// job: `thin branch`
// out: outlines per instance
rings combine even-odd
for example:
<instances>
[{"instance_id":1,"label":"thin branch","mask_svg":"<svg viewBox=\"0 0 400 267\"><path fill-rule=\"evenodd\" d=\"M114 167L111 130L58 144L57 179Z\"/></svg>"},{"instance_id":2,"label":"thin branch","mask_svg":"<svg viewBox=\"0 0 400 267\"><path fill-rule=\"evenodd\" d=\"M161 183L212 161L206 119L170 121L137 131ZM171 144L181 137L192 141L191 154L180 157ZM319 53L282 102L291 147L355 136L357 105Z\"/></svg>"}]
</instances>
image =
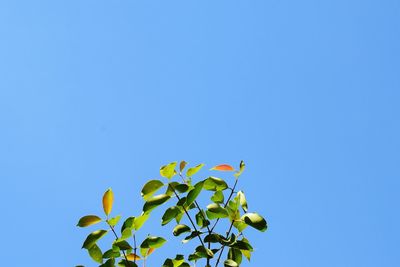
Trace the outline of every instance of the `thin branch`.
<instances>
[{"instance_id":1,"label":"thin branch","mask_svg":"<svg viewBox=\"0 0 400 267\"><path fill-rule=\"evenodd\" d=\"M114 229L114 227L109 224L108 220L106 221L109 226L114 234L117 241L117 239L119 239L118 235L117 234ZM129 262L127 258L126 254L124 250L122 250L122 252L126 261L127 261L127 264L129 264Z\"/></svg>"},{"instance_id":2,"label":"thin branch","mask_svg":"<svg viewBox=\"0 0 400 267\"><path fill-rule=\"evenodd\" d=\"M225 246L226 245L223 245L217 260L216 263L215 267L217 267L219 262L224 250ZM228 238L233 226L234 222L233 220L232 222L227 233L226 239Z\"/></svg>"}]
</instances>

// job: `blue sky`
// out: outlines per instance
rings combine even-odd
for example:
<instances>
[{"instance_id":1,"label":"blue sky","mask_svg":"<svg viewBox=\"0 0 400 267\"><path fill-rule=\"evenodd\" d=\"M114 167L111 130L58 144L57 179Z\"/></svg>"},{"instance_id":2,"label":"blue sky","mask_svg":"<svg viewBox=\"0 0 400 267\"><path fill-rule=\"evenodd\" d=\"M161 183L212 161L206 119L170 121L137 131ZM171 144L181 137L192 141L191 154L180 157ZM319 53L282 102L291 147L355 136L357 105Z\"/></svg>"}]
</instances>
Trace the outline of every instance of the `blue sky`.
<instances>
[{"instance_id":1,"label":"blue sky","mask_svg":"<svg viewBox=\"0 0 400 267\"><path fill-rule=\"evenodd\" d=\"M246 192L250 208L264 215L269 223L269 230L264 234L249 230L249 237L256 249L250 266L300 266L305 267L400 266L398 243L400 239L398 205L400 201L399 135L400 59L400 2L396 0L253 1L95 1L91 0L45 1L0 1L0 156L2 252L3 266L72 266L79 264L94 266L80 247L89 230L75 228L77 218L88 213L101 213L101 196L108 187L112 187L116 196L114 214L137 215L143 205L138 194L146 180L157 177L159 166L172 161L184 159L192 164L204 162L209 167L219 163L238 164L242 159L248 164L239 186ZM161 229L155 215L142 232L169 236L170 243L150 261L156 267L164 256L171 256L183 246L174 247L170 229Z\"/></svg>"}]
</instances>

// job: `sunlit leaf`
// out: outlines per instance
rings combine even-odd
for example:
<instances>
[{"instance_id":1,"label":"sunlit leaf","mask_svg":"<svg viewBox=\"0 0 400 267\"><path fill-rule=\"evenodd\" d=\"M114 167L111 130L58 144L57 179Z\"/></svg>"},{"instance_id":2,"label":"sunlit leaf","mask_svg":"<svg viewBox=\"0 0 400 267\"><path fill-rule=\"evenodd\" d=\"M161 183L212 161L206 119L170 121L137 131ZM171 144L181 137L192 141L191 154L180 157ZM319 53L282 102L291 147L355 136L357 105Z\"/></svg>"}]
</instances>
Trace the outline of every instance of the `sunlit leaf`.
<instances>
[{"instance_id":1,"label":"sunlit leaf","mask_svg":"<svg viewBox=\"0 0 400 267\"><path fill-rule=\"evenodd\" d=\"M133 249L131 245L125 240L121 240L119 241L115 241L114 244L116 246L121 250L124 250L122 251Z\"/></svg>"},{"instance_id":2,"label":"sunlit leaf","mask_svg":"<svg viewBox=\"0 0 400 267\"><path fill-rule=\"evenodd\" d=\"M239 266L236 262L231 259L229 259L224 262L224 267L237 267Z\"/></svg>"},{"instance_id":3,"label":"sunlit leaf","mask_svg":"<svg viewBox=\"0 0 400 267\"><path fill-rule=\"evenodd\" d=\"M202 181L201 181L197 183L191 191L190 190L187 196L186 203L187 207L188 206L193 203L200 193L203 187L204 182Z\"/></svg>"},{"instance_id":4,"label":"sunlit leaf","mask_svg":"<svg viewBox=\"0 0 400 267\"><path fill-rule=\"evenodd\" d=\"M129 253L131 254L127 254L126 256L128 260L132 261L137 260L141 260L141 257L140 256L133 253Z\"/></svg>"},{"instance_id":5,"label":"sunlit leaf","mask_svg":"<svg viewBox=\"0 0 400 267\"><path fill-rule=\"evenodd\" d=\"M111 213L112 208L114 199L113 193L111 189L111 188L104 193L103 198L103 207L104 211L107 216Z\"/></svg>"},{"instance_id":6,"label":"sunlit leaf","mask_svg":"<svg viewBox=\"0 0 400 267\"><path fill-rule=\"evenodd\" d=\"M228 252L228 259L230 259L237 263L239 265L241 264L242 260L242 254L241 250L240 250L236 248L230 248Z\"/></svg>"},{"instance_id":7,"label":"sunlit leaf","mask_svg":"<svg viewBox=\"0 0 400 267\"><path fill-rule=\"evenodd\" d=\"M200 171L200 170L204 165L205 164L200 164L196 166L188 169L186 173L186 176L191 177L199 171Z\"/></svg>"},{"instance_id":8,"label":"sunlit leaf","mask_svg":"<svg viewBox=\"0 0 400 267\"><path fill-rule=\"evenodd\" d=\"M148 219L150 215L149 213L145 213L143 212L142 214L134 219L134 228L136 231L139 230Z\"/></svg>"},{"instance_id":9,"label":"sunlit leaf","mask_svg":"<svg viewBox=\"0 0 400 267\"><path fill-rule=\"evenodd\" d=\"M212 220L212 219L219 218L224 218L228 217L228 213L226 209L222 207L218 204L216 203L212 203L207 206L207 211L206 211L208 218Z\"/></svg>"},{"instance_id":10,"label":"sunlit leaf","mask_svg":"<svg viewBox=\"0 0 400 267\"><path fill-rule=\"evenodd\" d=\"M215 192L211 198L211 200L215 203L224 203L224 195L222 191L220 190L216 191Z\"/></svg>"},{"instance_id":11,"label":"sunlit leaf","mask_svg":"<svg viewBox=\"0 0 400 267\"><path fill-rule=\"evenodd\" d=\"M214 177L208 177L204 182L204 188L205 190L214 191L219 191L227 189L228 187L227 183L224 180L220 178Z\"/></svg>"},{"instance_id":12,"label":"sunlit leaf","mask_svg":"<svg viewBox=\"0 0 400 267\"><path fill-rule=\"evenodd\" d=\"M122 259L119 263L118 261L118 266L125 267L137 267L137 264L135 262L131 261L127 261L124 259Z\"/></svg>"},{"instance_id":13,"label":"sunlit leaf","mask_svg":"<svg viewBox=\"0 0 400 267\"><path fill-rule=\"evenodd\" d=\"M103 256L101 249L95 244L90 248L89 247L88 252L91 258L95 261L99 263L103 263L103 259L102 254Z\"/></svg>"},{"instance_id":14,"label":"sunlit leaf","mask_svg":"<svg viewBox=\"0 0 400 267\"><path fill-rule=\"evenodd\" d=\"M95 215L89 215L82 217L79 221L77 225L77 226L81 227L85 227L96 224L100 222L101 222L101 218Z\"/></svg>"},{"instance_id":15,"label":"sunlit leaf","mask_svg":"<svg viewBox=\"0 0 400 267\"><path fill-rule=\"evenodd\" d=\"M243 172L245 168L245 164L243 160L240 162L240 167L239 171L234 174L234 175L237 179Z\"/></svg>"},{"instance_id":16,"label":"sunlit leaf","mask_svg":"<svg viewBox=\"0 0 400 267\"><path fill-rule=\"evenodd\" d=\"M117 224L119 221L121 217L121 215L119 215L115 217L108 220L109 225L113 226L117 225Z\"/></svg>"},{"instance_id":17,"label":"sunlit leaf","mask_svg":"<svg viewBox=\"0 0 400 267\"><path fill-rule=\"evenodd\" d=\"M115 259L113 258L109 259L106 261L106 262L99 266L100 267L115 267Z\"/></svg>"},{"instance_id":18,"label":"sunlit leaf","mask_svg":"<svg viewBox=\"0 0 400 267\"><path fill-rule=\"evenodd\" d=\"M241 218L245 223L254 228L258 230L263 232L267 230L267 223L265 219L260 215L257 213L245 213Z\"/></svg>"},{"instance_id":19,"label":"sunlit leaf","mask_svg":"<svg viewBox=\"0 0 400 267\"><path fill-rule=\"evenodd\" d=\"M211 259L214 255L214 253L209 249L203 246L199 246L197 247L196 247L195 251L196 255L201 256L199 257L206 258L211 257Z\"/></svg>"},{"instance_id":20,"label":"sunlit leaf","mask_svg":"<svg viewBox=\"0 0 400 267\"><path fill-rule=\"evenodd\" d=\"M103 258L117 258L121 256L119 249L118 251L111 249L110 249L108 250L107 251L103 253Z\"/></svg>"},{"instance_id":21,"label":"sunlit leaf","mask_svg":"<svg viewBox=\"0 0 400 267\"><path fill-rule=\"evenodd\" d=\"M180 208L176 207L178 206L174 206L167 209L162 217L162 225L166 225L167 224L172 220L180 213L181 213Z\"/></svg>"},{"instance_id":22,"label":"sunlit leaf","mask_svg":"<svg viewBox=\"0 0 400 267\"><path fill-rule=\"evenodd\" d=\"M164 185L160 180L150 180L144 185L141 191L141 196L142 196L144 200L146 200L152 196L156 191Z\"/></svg>"},{"instance_id":23,"label":"sunlit leaf","mask_svg":"<svg viewBox=\"0 0 400 267\"><path fill-rule=\"evenodd\" d=\"M89 249L101 238L107 233L107 230L97 230L88 235L82 246L82 248Z\"/></svg>"},{"instance_id":24,"label":"sunlit leaf","mask_svg":"<svg viewBox=\"0 0 400 267\"><path fill-rule=\"evenodd\" d=\"M175 171L175 167L176 169L177 162L173 162L171 163L170 163L161 167L160 170L160 175L163 177L170 179L174 176L176 172Z\"/></svg>"},{"instance_id":25,"label":"sunlit leaf","mask_svg":"<svg viewBox=\"0 0 400 267\"><path fill-rule=\"evenodd\" d=\"M173 230L173 234L174 236L178 236L183 233L188 232L192 231L190 230L192 229L188 226L183 224L178 224L180 225L175 226Z\"/></svg>"},{"instance_id":26,"label":"sunlit leaf","mask_svg":"<svg viewBox=\"0 0 400 267\"><path fill-rule=\"evenodd\" d=\"M200 210L195 216L197 225L201 228L203 228L211 224L210 223L208 220L207 220L205 212L202 210Z\"/></svg>"},{"instance_id":27,"label":"sunlit leaf","mask_svg":"<svg viewBox=\"0 0 400 267\"><path fill-rule=\"evenodd\" d=\"M249 262L251 258L251 251L249 250L241 250L242 254L246 257ZM249 245L249 241L245 238L244 239L243 237L242 242L248 243Z\"/></svg>"},{"instance_id":28,"label":"sunlit leaf","mask_svg":"<svg viewBox=\"0 0 400 267\"><path fill-rule=\"evenodd\" d=\"M140 246L142 248L158 248L162 246L166 241L164 238L160 237L153 236L149 236L144 240Z\"/></svg>"},{"instance_id":29,"label":"sunlit leaf","mask_svg":"<svg viewBox=\"0 0 400 267\"><path fill-rule=\"evenodd\" d=\"M239 198L239 202L245 213L246 212L248 211L248 207L246 198L243 191L239 191L237 194L237 195Z\"/></svg>"},{"instance_id":30,"label":"sunlit leaf","mask_svg":"<svg viewBox=\"0 0 400 267\"><path fill-rule=\"evenodd\" d=\"M234 171L234 168L231 166L227 164L223 164L215 166L214 167L209 170L225 171Z\"/></svg>"},{"instance_id":31,"label":"sunlit leaf","mask_svg":"<svg viewBox=\"0 0 400 267\"><path fill-rule=\"evenodd\" d=\"M166 202L171 197L166 194L159 194L161 195L154 196L147 200L143 207L143 212L150 212L150 211Z\"/></svg>"}]
</instances>

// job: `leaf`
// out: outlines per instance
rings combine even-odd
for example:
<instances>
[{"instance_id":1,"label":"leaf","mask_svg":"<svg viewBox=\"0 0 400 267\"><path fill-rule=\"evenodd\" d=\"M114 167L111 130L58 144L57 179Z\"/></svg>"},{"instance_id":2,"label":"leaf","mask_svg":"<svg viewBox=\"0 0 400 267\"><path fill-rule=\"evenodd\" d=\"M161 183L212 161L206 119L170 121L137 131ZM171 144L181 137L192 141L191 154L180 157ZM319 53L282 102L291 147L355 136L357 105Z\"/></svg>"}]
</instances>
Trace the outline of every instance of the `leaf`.
<instances>
[{"instance_id":1,"label":"leaf","mask_svg":"<svg viewBox=\"0 0 400 267\"><path fill-rule=\"evenodd\" d=\"M239 265L234 261L230 259L226 260L224 263L224 267L238 267Z\"/></svg>"},{"instance_id":2,"label":"leaf","mask_svg":"<svg viewBox=\"0 0 400 267\"><path fill-rule=\"evenodd\" d=\"M240 167L239 171L234 174L234 175L237 179L243 172L245 168L245 164L243 160L240 162Z\"/></svg>"},{"instance_id":3,"label":"leaf","mask_svg":"<svg viewBox=\"0 0 400 267\"><path fill-rule=\"evenodd\" d=\"M82 217L79 221L77 225L77 226L81 227L85 227L96 224L100 222L101 222L101 218L95 215L89 215Z\"/></svg>"},{"instance_id":4,"label":"leaf","mask_svg":"<svg viewBox=\"0 0 400 267\"><path fill-rule=\"evenodd\" d=\"M193 203L200 193L203 187L204 182L202 181L201 181L197 183L196 184L192 190L188 193L186 201L186 205L188 206Z\"/></svg>"},{"instance_id":5,"label":"leaf","mask_svg":"<svg viewBox=\"0 0 400 267\"><path fill-rule=\"evenodd\" d=\"M221 178L213 177L208 177L204 182L204 188L205 190L214 191L219 191L227 189L228 187L227 183L222 179Z\"/></svg>"},{"instance_id":6,"label":"leaf","mask_svg":"<svg viewBox=\"0 0 400 267\"><path fill-rule=\"evenodd\" d=\"M148 219L150 215L149 213L142 213L142 214L134 219L134 228L136 231L139 230Z\"/></svg>"},{"instance_id":7,"label":"leaf","mask_svg":"<svg viewBox=\"0 0 400 267\"><path fill-rule=\"evenodd\" d=\"M239 232L242 232L247 226L248 225L241 220L236 220L238 221L234 221L233 226L237 229L238 229Z\"/></svg>"},{"instance_id":8,"label":"leaf","mask_svg":"<svg viewBox=\"0 0 400 267\"><path fill-rule=\"evenodd\" d=\"M195 254L203 258L208 258L208 257L212 258L214 255L214 253L209 249L203 246L198 246L197 248L196 246L195 252L196 250Z\"/></svg>"},{"instance_id":9,"label":"leaf","mask_svg":"<svg viewBox=\"0 0 400 267\"><path fill-rule=\"evenodd\" d=\"M108 259L105 263L99 266L100 267L115 267L115 260L113 257L112 259Z\"/></svg>"},{"instance_id":10,"label":"leaf","mask_svg":"<svg viewBox=\"0 0 400 267\"><path fill-rule=\"evenodd\" d=\"M162 217L162 226L163 226L167 224L172 220L179 214L181 213L180 209L176 206L173 206L167 209Z\"/></svg>"},{"instance_id":11,"label":"leaf","mask_svg":"<svg viewBox=\"0 0 400 267\"><path fill-rule=\"evenodd\" d=\"M190 241L192 239L200 235L202 233L199 231L192 231L190 235L185 237L182 241L182 243L186 243Z\"/></svg>"},{"instance_id":12,"label":"leaf","mask_svg":"<svg viewBox=\"0 0 400 267\"><path fill-rule=\"evenodd\" d=\"M220 190L216 191L215 192L211 198L211 200L215 203L224 203L224 195L222 191Z\"/></svg>"},{"instance_id":13,"label":"leaf","mask_svg":"<svg viewBox=\"0 0 400 267\"><path fill-rule=\"evenodd\" d=\"M107 250L107 251L103 253L103 258L117 258L121 256L119 249L118 250L118 251L111 249Z\"/></svg>"},{"instance_id":14,"label":"leaf","mask_svg":"<svg viewBox=\"0 0 400 267\"><path fill-rule=\"evenodd\" d=\"M169 195L170 196L175 195L175 193L183 193L188 191L189 187L187 184L181 184L177 182L172 182L168 184L167 190L165 194Z\"/></svg>"},{"instance_id":15,"label":"leaf","mask_svg":"<svg viewBox=\"0 0 400 267\"><path fill-rule=\"evenodd\" d=\"M173 234L174 236L178 236L183 233L188 232L192 231L190 230L192 229L188 226L183 224L178 224L180 225L175 226L173 230Z\"/></svg>"},{"instance_id":16,"label":"leaf","mask_svg":"<svg viewBox=\"0 0 400 267\"><path fill-rule=\"evenodd\" d=\"M161 167L160 170L160 175L163 177L170 179L174 176L176 172L175 171L175 167L176 169L177 162L173 162L171 163L170 163Z\"/></svg>"},{"instance_id":17,"label":"leaf","mask_svg":"<svg viewBox=\"0 0 400 267\"><path fill-rule=\"evenodd\" d=\"M225 218L229 216L227 210L219 205L219 204L214 203L207 205L207 210L206 212L209 219L221 218Z\"/></svg>"},{"instance_id":18,"label":"leaf","mask_svg":"<svg viewBox=\"0 0 400 267\"><path fill-rule=\"evenodd\" d=\"M231 166L227 164L223 164L215 166L214 167L209 170L225 171L234 171L234 168Z\"/></svg>"},{"instance_id":19,"label":"leaf","mask_svg":"<svg viewBox=\"0 0 400 267\"><path fill-rule=\"evenodd\" d=\"M258 230L263 232L267 230L267 223L265 219L260 215L257 213L245 213L241 218L245 223L254 228Z\"/></svg>"},{"instance_id":20,"label":"leaf","mask_svg":"<svg viewBox=\"0 0 400 267\"><path fill-rule=\"evenodd\" d=\"M232 247L237 248L241 250L253 251L253 247L248 243L248 240L241 239L243 240L237 240L232 246Z\"/></svg>"},{"instance_id":21,"label":"leaf","mask_svg":"<svg viewBox=\"0 0 400 267\"><path fill-rule=\"evenodd\" d=\"M127 261L124 259L122 259L119 263L118 261L118 266L127 267L137 267L137 264L132 261Z\"/></svg>"},{"instance_id":22,"label":"leaf","mask_svg":"<svg viewBox=\"0 0 400 267\"><path fill-rule=\"evenodd\" d=\"M166 194L159 194L161 195L154 196L147 200L143 207L143 212L150 212L150 211L166 202L166 201L170 199L170 198L171 197Z\"/></svg>"},{"instance_id":23,"label":"leaf","mask_svg":"<svg viewBox=\"0 0 400 267\"><path fill-rule=\"evenodd\" d=\"M246 198L243 191L239 191L237 194L237 195L239 198L239 202L245 213L246 212L248 211L248 207Z\"/></svg>"},{"instance_id":24,"label":"leaf","mask_svg":"<svg viewBox=\"0 0 400 267\"><path fill-rule=\"evenodd\" d=\"M142 248L158 248L162 246L166 241L164 238L160 237L153 236L149 236L144 240L140 246Z\"/></svg>"},{"instance_id":25,"label":"leaf","mask_svg":"<svg viewBox=\"0 0 400 267\"><path fill-rule=\"evenodd\" d=\"M140 248L140 252L144 258L146 258L151 254L152 254L155 249L153 248Z\"/></svg>"},{"instance_id":26,"label":"leaf","mask_svg":"<svg viewBox=\"0 0 400 267\"><path fill-rule=\"evenodd\" d=\"M106 215L108 216L111 212L113 204L114 197L111 188L104 193L103 198L103 208Z\"/></svg>"},{"instance_id":27,"label":"leaf","mask_svg":"<svg viewBox=\"0 0 400 267\"><path fill-rule=\"evenodd\" d=\"M242 254L246 257L249 262L251 258L251 251L249 250L241 250ZM245 238L244 239L243 237L242 242L248 243L249 245L249 241Z\"/></svg>"},{"instance_id":28,"label":"leaf","mask_svg":"<svg viewBox=\"0 0 400 267\"><path fill-rule=\"evenodd\" d=\"M126 241L125 240L122 240L114 242L114 245L118 247L119 249L124 251L127 250L133 249L131 245Z\"/></svg>"},{"instance_id":29,"label":"leaf","mask_svg":"<svg viewBox=\"0 0 400 267\"><path fill-rule=\"evenodd\" d=\"M196 166L188 169L186 173L186 176L191 177L199 171L200 171L200 170L204 165L205 164L200 164Z\"/></svg>"},{"instance_id":30,"label":"leaf","mask_svg":"<svg viewBox=\"0 0 400 267\"><path fill-rule=\"evenodd\" d=\"M133 261L137 260L141 260L141 257L133 253L129 253L131 254L127 254L126 256L128 260Z\"/></svg>"},{"instance_id":31,"label":"leaf","mask_svg":"<svg viewBox=\"0 0 400 267\"><path fill-rule=\"evenodd\" d=\"M103 259L102 255L103 255L101 250L95 243L89 250L88 248L88 252L91 258L95 261L99 263L103 263Z\"/></svg>"},{"instance_id":32,"label":"leaf","mask_svg":"<svg viewBox=\"0 0 400 267\"><path fill-rule=\"evenodd\" d=\"M82 248L89 249L101 238L107 233L107 230L97 230L88 235L82 246Z\"/></svg>"},{"instance_id":33,"label":"leaf","mask_svg":"<svg viewBox=\"0 0 400 267\"><path fill-rule=\"evenodd\" d=\"M148 200L156 191L164 185L160 180L150 180L144 185L141 191L141 196L142 196L144 200Z\"/></svg>"},{"instance_id":34,"label":"leaf","mask_svg":"<svg viewBox=\"0 0 400 267\"><path fill-rule=\"evenodd\" d=\"M204 239L204 242L208 243L208 242L212 243L216 243L220 242L221 238L220 235L213 233L212 234L208 234Z\"/></svg>"},{"instance_id":35,"label":"leaf","mask_svg":"<svg viewBox=\"0 0 400 267\"><path fill-rule=\"evenodd\" d=\"M180 173L181 173L187 164L187 162L185 161L181 161L180 164Z\"/></svg>"},{"instance_id":36,"label":"leaf","mask_svg":"<svg viewBox=\"0 0 400 267\"><path fill-rule=\"evenodd\" d=\"M210 225L210 222L206 219L206 215L204 211L202 210L200 210L195 216L197 225L202 228L206 227L206 226Z\"/></svg>"},{"instance_id":37,"label":"leaf","mask_svg":"<svg viewBox=\"0 0 400 267\"><path fill-rule=\"evenodd\" d=\"M121 215L119 215L115 217L108 220L108 224L114 227L119 221L121 217Z\"/></svg>"},{"instance_id":38,"label":"leaf","mask_svg":"<svg viewBox=\"0 0 400 267\"><path fill-rule=\"evenodd\" d=\"M241 250L240 250L236 248L230 248L228 252L228 259L230 259L237 263L239 265L241 264L242 260L242 254Z\"/></svg>"}]
</instances>

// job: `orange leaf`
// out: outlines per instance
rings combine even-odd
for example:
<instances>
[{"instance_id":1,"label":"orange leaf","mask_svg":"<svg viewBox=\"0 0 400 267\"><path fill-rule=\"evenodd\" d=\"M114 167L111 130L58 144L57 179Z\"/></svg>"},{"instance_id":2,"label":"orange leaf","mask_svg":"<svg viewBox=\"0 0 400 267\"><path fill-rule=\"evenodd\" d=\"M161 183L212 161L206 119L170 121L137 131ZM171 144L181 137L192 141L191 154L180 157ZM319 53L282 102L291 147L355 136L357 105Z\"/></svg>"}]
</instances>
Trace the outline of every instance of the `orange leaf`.
<instances>
[{"instance_id":1,"label":"orange leaf","mask_svg":"<svg viewBox=\"0 0 400 267\"><path fill-rule=\"evenodd\" d=\"M156 250L153 248L149 248L148 253L147 251L147 256L148 256L154 252L152 251Z\"/></svg>"},{"instance_id":2,"label":"orange leaf","mask_svg":"<svg viewBox=\"0 0 400 267\"><path fill-rule=\"evenodd\" d=\"M234 168L231 166L227 164L220 164L222 165L218 165L210 169L210 170L225 171L234 171Z\"/></svg>"}]
</instances>

